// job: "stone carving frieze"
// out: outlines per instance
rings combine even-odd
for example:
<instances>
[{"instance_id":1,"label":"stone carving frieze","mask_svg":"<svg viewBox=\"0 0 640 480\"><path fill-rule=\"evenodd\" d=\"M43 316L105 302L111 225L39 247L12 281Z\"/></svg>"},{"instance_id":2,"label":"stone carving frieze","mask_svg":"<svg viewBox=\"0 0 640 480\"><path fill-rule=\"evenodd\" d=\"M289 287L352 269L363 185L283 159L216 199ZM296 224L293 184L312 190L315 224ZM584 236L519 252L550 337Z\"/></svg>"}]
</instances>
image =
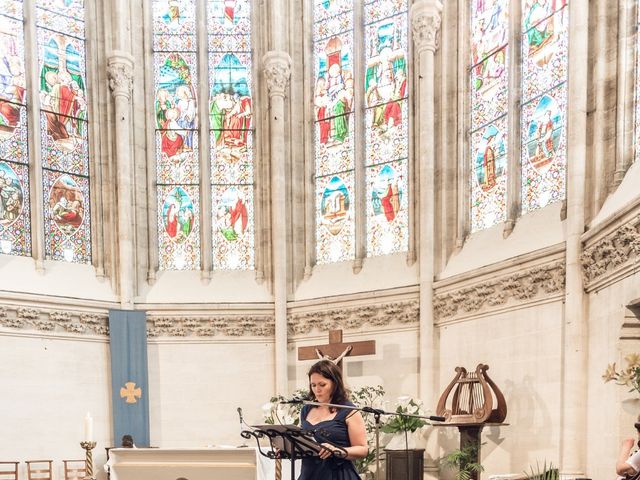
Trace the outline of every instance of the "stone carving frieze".
<instances>
[{"instance_id":1,"label":"stone carving frieze","mask_svg":"<svg viewBox=\"0 0 640 480\"><path fill-rule=\"evenodd\" d=\"M12 329L23 329L47 332L63 331L77 334L108 335L108 314L90 314L68 310L52 310L18 306L2 305L0 309L0 327L6 327Z\"/></svg>"},{"instance_id":2,"label":"stone carving frieze","mask_svg":"<svg viewBox=\"0 0 640 480\"><path fill-rule=\"evenodd\" d=\"M288 330L290 334L305 334L314 330L325 331L337 328L348 329L357 329L367 325L381 327L396 323L404 324L419 323L419 303L415 301L408 301L376 305L370 305L322 310L289 315L288 322Z\"/></svg>"},{"instance_id":3,"label":"stone carving frieze","mask_svg":"<svg viewBox=\"0 0 640 480\"><path fill-rule=\"evenodd\" d=\"M519 303L534 300L545 295L563 292L565 281L565 267L564 262L556 262L547 265L537 266L524 271L456 289L435 295L434 300L434 311L437 319L444 319L462 315L471 314L515 302Z\"/></svg>"},{"instance_id":4,"label":"stone carving frieze","mask_svg":"<svg viewBox=\"0 0 640 480\"><path fill-rule=\"evenodd\" d=\"M631 221L624 224L611 233L600 239L593 244L585 248L581 256L581 261L586 283L590 283L601 278L608 274L613 272L640 254L640 215Z\"/></svg>"},{"instance_id":5,"label":"stone carving frieze","mask_svg":"<svg viewBox=\"0 0 640 480\"><path fill-rule=\"evenodd\" d=\"M250 316L230 315L217 317L152 317L148 319L148 326L147 330L150 337L167 336L175 336L179 337L190 336L232 336L236 337L243 336L258 336L263 337L273 336L275 332L275 325L274 318L270 316Z\"/></svg>"},{"instance_id":6,"label":"stone carving frieze","mask_svg":"<svg viewBox=\"0 0 640 480\"><path fill-rule=\"evenodd\" d=\"M215 317L174 317L170 316L156 317L150 316L147 321L149 337L166 336L182 337L187 336L253 336L266 337L273 336L275 332L275 324L272 316L251 316L230 315ZM109 335L107 313L93 313L77 312L70 310L52 310L4 305L0 305L0 327L6 327L12 329L36 330L44 332L65 332L84 335Z\"/></svg>"}]
</instances>

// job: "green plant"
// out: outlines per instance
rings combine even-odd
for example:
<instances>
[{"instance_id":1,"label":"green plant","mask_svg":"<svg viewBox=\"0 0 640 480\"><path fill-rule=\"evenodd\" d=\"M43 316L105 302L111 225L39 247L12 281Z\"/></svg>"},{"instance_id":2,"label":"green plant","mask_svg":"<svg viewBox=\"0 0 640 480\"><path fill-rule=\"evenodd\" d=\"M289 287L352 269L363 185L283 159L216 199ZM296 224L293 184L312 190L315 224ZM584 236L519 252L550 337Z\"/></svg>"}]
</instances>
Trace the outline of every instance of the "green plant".
<instances>
[{"instance_id":1,"label":"green plant","mask_svg":"<svg viewBox=\"0 0 640 480\"><path fill-rule=\"evenodd\" d=\"M559 480L560 476L559 469L553 466L552 462L547 466L546 460L542 467L541 469L537 462L535 472L533 468L534 467L530 467L530 472L524 472L526 476L527 480Z\"/></svg>"},{"instance_id":2,"label":"green plant","mask_svg":"<svg viewBox=\"0 0 640 480\"><path fill-rule=\"evenodd\" d=\"M358 473L362 474L371 472L370 468L375 463L376 453L373 447L375 442L375 417L371 414L364 414L364 418L368 444L370 448L366 457L354 461ZM366 406L376 408L381 408L382 400L385 394L385 389L380 385L374 386L366 386L352 392L351 398L355 405L362 407Z\"/></svg>"},{"instance_id":3,"label":"green plant","mask_svg":"<svg viewBox=\"0 0 640 480\"><path fill-rule=\"evenodd\" d=\"M625 385L631 388L629 392L634 392L640 394L640 354L636 353L625 356L625 360L627 364L626 368L619 371L616 368L616 363L608 365L606 370L602 377L605 382L614 381L619 385Z\"/></svg>"},{"instance_id":4,"label":"green plant","mask_svg":"<svg viewBox=\"0 0 640 480\"><path fill-rule=\"evenodd\" d=\"M467 480L471 479L474 473L479 473L484 471L484 467L477 461L478 451L476 446L472 445L460 449L455 450L446 455L441 461L442 467L450 469L458 469L456 476L456 480Z\"/></svg>"},{"instance_id":5,"label":"green plant","mask_svg":"<svg viewBox=\"0 0 640 480\"><path fill-rule=\"evenodd\" d=\"M413 432L423 427L428 424L424 419L403 415L401 414L419 415L423 414L421 402L407 397L401 397L399 400L399 404L395 411L400 415L395 415L385 422L381 429L384 433Z\"/></svg>"}]
</instances>

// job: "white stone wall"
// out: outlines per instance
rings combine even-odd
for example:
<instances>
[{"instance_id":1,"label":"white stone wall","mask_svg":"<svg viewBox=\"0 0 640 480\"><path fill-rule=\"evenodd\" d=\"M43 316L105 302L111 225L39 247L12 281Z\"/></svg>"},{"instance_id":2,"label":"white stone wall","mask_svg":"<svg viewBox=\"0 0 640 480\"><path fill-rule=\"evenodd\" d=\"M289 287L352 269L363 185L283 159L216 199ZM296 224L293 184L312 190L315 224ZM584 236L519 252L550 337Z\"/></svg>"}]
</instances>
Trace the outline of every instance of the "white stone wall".
<instances>
[{"instance_id":1,"label":"white stone wall","mask_svg":"<svg viewBox=\"0 0 640 480\"><path fill-rule=\"evenodd\" d=\"M255 2L260 18L277 18L279 27L258 26L256 33L257 150L256 163L257 272L157 272L155 268L152 113L149 109L148 5L140 0L128 3L131 24L115 26L123 17L109 1L91 13L93 51L94 132L103 131L93 141L96 204L95 225L95 265L73 265L0 255L0 410L3 415L0 460L42 458L60 459L78 457L83 415L90 410L96 420L97 464L104 462L104 446L111 445L110 369L105 317L107 309L121 306L120 286L123 279L133 289L133 307L148 311L151 435L154 445L184 447L237 442L237 407L243 407L248 422L260 421L261 407L276 390L277 376L284 371L289 390L306 386L309 362L297 362L297 346L326 343L328 329L343 328L345 341L376 339L377 355L345 361L346 376L351 387L383 384L391 401L401 394L416 396L425 389L424 359L434 353L434 385L425 386L440 394L452 378L455 365L473 368L482 361L507 398L509 426L488 429L484 435L483 458L486 474L519 473L538 462L562 463L563 446L574 431L564 431L563 385L573 388L564 359L575 345L566 333L578 319L565 315L566 304L581 290L565 290L567 232L580 236L588 355L581 371L587 378L584 422L578 428L585 454L584 473L594 479L611 477L620 440L632 434L634 415L621 407L629 395L624 388L601 382L605 366L640 348L640 335L623 333L638 321L626 306L640 298L640 275L637 271L640 165L633 163L633 114L634 2L590 1L589 28L579 46L589 45L589 72L584 71L589 117L574 104L569 127L575 134L568 162L586 161L584 185L569 177L568 190L584 187L584 199L572 198L572 211L560 202L504 225L469 235L466 223L464 106L466 78L465 22L456 2L444 2L440 45L435 54L435 205L420 205L418 179L412 185L413 204L411 252L362 260L361 271L353 263L313 266L313 212L310 84L309 41L298 41L310 24L301 1ZM115 159L114 103L107 86L107 61L112 49L128 50L134 60L132 99L130 105L132 144L129 158ZM288 51L293 61L290 85L284 94L284 138L271 138L270 104L261 58L268 50ZM421 349L420 304L420 254L434 246L434 346ZM272 233L271 208L270 152L270 141L281 143L287 180L285 185L288 221ZM437 477L435 461L458 444L454 428L428 431L428 472ZM131 239L135 268L119 270L118 216L134 213ZM133 208L117 209L117 160L132 163ZM279 269L277 294L274 290L273 241L285 246L286 269ZM431 208L435 215L433 231L418 232L419 216ZM285 337L286 361L278 360L276 339ZM415 173L426 162L417 147L411 167ZM274 326L276 296L286 315L278 314L278 335ZM421 113L417 100L412 125L419 132ZM283 25L291 26L288 38L279 36ZM585 226L576 214L582 209Z\"/></svg>"}]
</instances>

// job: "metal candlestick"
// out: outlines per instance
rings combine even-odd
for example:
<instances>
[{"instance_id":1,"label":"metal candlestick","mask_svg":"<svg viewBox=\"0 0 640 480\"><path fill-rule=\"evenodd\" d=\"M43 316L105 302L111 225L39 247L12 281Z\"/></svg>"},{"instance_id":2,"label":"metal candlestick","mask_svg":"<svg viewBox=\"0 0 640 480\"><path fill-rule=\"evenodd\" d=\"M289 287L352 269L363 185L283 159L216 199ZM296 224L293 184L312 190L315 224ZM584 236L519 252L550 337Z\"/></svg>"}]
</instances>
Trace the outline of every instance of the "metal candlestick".
<instances>
[{"instance_id":1,"label":"metal candlestick","mask_svg":"<svg viewBox=\"0 0 640 480\"><path fill-rule=\"evenodd\" d=\"M80 443L81 447L86 450L86 467L85 480L96 480L94 476L93 470L93 466L92 451L96 446L96 441L84 441Z\"/></svg>"}]
</instances>

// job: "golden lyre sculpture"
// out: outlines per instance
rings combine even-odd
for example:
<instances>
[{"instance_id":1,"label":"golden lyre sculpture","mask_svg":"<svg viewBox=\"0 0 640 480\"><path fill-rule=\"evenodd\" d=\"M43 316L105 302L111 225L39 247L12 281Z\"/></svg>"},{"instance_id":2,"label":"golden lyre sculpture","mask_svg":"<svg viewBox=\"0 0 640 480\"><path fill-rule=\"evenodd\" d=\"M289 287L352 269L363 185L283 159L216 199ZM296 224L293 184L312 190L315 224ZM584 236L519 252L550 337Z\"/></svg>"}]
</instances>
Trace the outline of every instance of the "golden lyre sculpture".
<instances>
[{"instance_id":1,"label":"golden lyre sculpture","mask_svg":"<svg viewBox=\"0 0 640 480\"><path fill-rule=\"evenodd\" d=\"M501 423L506 419L507 407L503 394L486 373L490 366L480 363L473 372L469 372L463 367L455 367L456 376L441 395L436 410L437 415L445 417L447 423L466 424ZM450 402L448 396L453 392Z\"/></svg>"}]
</instances>

